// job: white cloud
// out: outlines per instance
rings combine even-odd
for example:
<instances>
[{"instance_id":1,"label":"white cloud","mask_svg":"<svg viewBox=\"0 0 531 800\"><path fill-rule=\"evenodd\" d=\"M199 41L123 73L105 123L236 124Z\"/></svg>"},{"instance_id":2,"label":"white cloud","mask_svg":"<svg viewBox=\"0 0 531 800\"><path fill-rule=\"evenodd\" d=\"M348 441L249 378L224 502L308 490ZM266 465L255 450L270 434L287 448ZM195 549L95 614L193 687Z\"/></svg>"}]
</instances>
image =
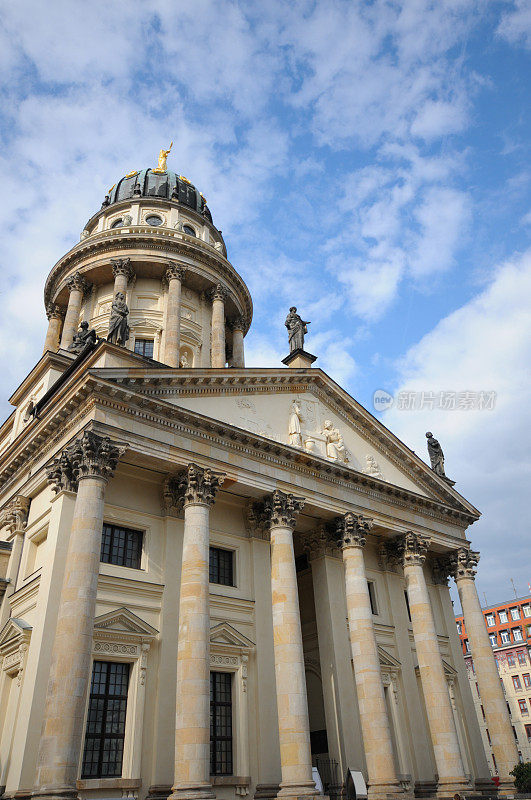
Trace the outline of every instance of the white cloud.
<instances>
[{"instance_id":1,"label":"white cloud","mask_svg":"<svg viewBox=\"0 0 531 800\"><path fill-rule=\"evenodd\" d=\"M384 415L384 423L427 461L425 431L432 430L445 451L447 475L456 480L456 488L483 512L483 518L468 531L474 546L484 552L478 583L493 598L510 593L510 587L500 585L500 563L507 562L507 553L511 553L511 573L523 593L530 578L528 571L528 525L520 499L526 496L531 478L531 456L529 430L529 408L531 404L531 310L528 303L531 290L531 250L497 267L491 282L478 296L439 322L433 330L409 350L399 365L398 391L496 391L497 397L494 410L426 410L410 411L393 408Z\"/></svg>"},{"instance_id":2,"label":"white cloud","mask_svg":"<svg viewBox=\"0 0 531 800\"><path fill-rule=\"evenodd\" d=\"M497 31L500 36L512 43L521 44L527 48L531 48L531 7L528 0L515 0L511 10L502 15Z\"/></svg>"}]
</instances>

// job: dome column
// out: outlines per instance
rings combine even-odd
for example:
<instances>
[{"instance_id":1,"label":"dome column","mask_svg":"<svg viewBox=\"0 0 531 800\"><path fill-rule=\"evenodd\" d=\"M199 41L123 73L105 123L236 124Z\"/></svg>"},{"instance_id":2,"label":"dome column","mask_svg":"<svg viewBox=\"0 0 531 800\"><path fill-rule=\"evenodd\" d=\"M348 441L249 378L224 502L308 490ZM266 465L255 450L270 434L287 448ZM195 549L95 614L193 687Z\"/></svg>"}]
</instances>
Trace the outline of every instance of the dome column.
<instances>
[{"instance_id":1,"label":"dome column","mask_svg":"<svg viewBox=\"0 0 531 800\"><path fill-rule=\"evenodd\" d=\"M74 335L78 329L82 302L84 293L87 291L90 285L80 273L78 271L67 280L66 285L70 293L62 333L60 344L60 348L65 350L69 347L73 340Z\"/></svg>"},{"instance_id":2,"label":"dome column","mask_svg":"<svg viewBox=\"0 0 531 800\"><path fill-rule=\"evenodd\" d=\"M171 262L165 274L165 279L168 284L168 291L165 326L165 338L164 361L171 367L180 367L180 343L181 321L181 300L182 284L186 271L185 269Z\"/></svg>"},{"instance_id":3,"label":"dome column","mask_svg":"<svg viewBox=\"0 0 531 800\"><path fill-rule=\"evenodd\" d=\"M211 366L214 368L224 368L226 363L225 324L225 303L228 296L228 291L223 285L219 283L211 290L212 310L212 320L211 325L212 329L211 340Z\"/></svg>"},{"instance_id":4,"label":"dome column","mask_svg":"<svg viewBox=\"0 0 531 800\"><path fill-rule=\"evenodd\" d=\"M238 316L235 320L231 321L230 326L233 332L233 345L232 362L234 367L239 368L245 367L244 344L244 338L245 320L243 316Z\"/></svg>"},{"instance_id":5,"label":"dome column","mask_svg":"<svg viewBox=\"0 0 531 800\"><path fill-rule=\"evenodd\" d=\"M46 309L46 312L48 320L48 327L43 352L44 353L48 351L58 351L62 325L65 315L65 310L60 306L54 303L49 303Z\"/></svg>"},{"instance_id":6,"label":"dome column","mask_svg":"<svg viewBox=\"0 0 531 800\"><path fill-rule=\"evenodd\" d=\"M129 257L124 259L111 259L113 275L115 280L114 283L113 298L115 298L117 293L120 292L126 295L128 284L134 279L135 275L133 268L131 266Z\"/></svg>"}]
</instances>

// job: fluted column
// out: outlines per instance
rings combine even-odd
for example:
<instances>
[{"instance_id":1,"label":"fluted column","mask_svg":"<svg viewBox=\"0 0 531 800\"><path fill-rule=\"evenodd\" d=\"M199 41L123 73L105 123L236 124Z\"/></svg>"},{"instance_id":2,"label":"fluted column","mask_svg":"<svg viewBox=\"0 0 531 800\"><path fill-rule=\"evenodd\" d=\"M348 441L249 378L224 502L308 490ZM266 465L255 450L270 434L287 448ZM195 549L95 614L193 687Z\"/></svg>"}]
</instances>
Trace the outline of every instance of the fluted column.
<instances>
[{"instance_id":1,"label":"fluted column","mask_svg":"<svg viewBox=\"0 0 531 800\"><path fill-rule=\"evenodd\" d=\"M317 794L312 774L309 722L303 649L293 542L293 532L297 516L304 504L304 499L276 490L261 503L255 505L256 518L265 526L269 528L271 540L271 577L275 670L282 781L280 785L279 797L313 796Z\"/></svg>"},{"instance_id":2,"label":"fluted column","mask_svg":"<svg viewBox=\"0 0 531 800\"><path fill-rule=\"evenodd\" d=\"M77 798L76 782L84 732L83 723L90 676L94 618L100 557L105 488L108 480L112 477L120 456L126 448L90 431L86 431L74 443L57 457L48 469L48 479L56 491L77 489L77 493L59 607L38 757L35 796L51 798Z\"/></svg>"},{"instance_id":3,"label":"fluted column","mask_svg":"<svg viewBox=\"0 0 531 800\"><path fill-rule=\"evenodd\" d=\"M373 521L349 512L337 522L338 543L342 550L345 572L345 582L350 642L356 683L364 749L368 774L368 796L374 798L395 795L402 792L395 769L392 742L374 628L363 554L367 536Z\"/></svg>"},{"instance_id":4,"label":"fluted column","mask_svg":"<svg viewBox=\"0 0 531 800\"><path fill-rule=\"evenodd\" d=\"M114 282L113 297L115 298L117 293L120 292L126 295L128 284L134 279L135 274L130 262L130 258L124 258L122 259L111 259L112 270L115 281Z\"/></svg>"},{"instance_id":5,"label":"fluted column","mask_svg":"<svg viewBox=\"0 0 531 800\"><path fill-rule=\"evenodd\" d=\"M66 285L70 293L62 333L60 345L60 349L67 349L73 341L73 337L78 329L80 312L84 293L88 290L89 284L85 279L78 271L67 280Z\"/></svg>"},{"instance_id":6,"label":"fluted column","mask_svg":"<svg viewBox=\"0 0 531 800\"><path fill-rule=\"evenodd\" d=\"M65 314L65 310L60 306L54 303L49 303L46 309L46 312L48 320L48 327L43 352L44 353L48 351L57 351L60 342L61 328Z\"/></svg>"},{"instance_id":7,"label":"fluted column","mask_svg":"<svg viewBox=\"0 0 531 800\"><path fill-rule=\"evenodd\" d=\"M181 296L182 282L184 278L186 270L171 262L165 274L165 278L168 283L168 291L165 326L165 344L164 361L171 367L180 367L180 340L181 318Z\"/></svg>"},{"instance_id":8,"label":"fluted column","mask_svg":"<svg viewBox=\"0 0 531 800\"><path fill-rule=\"evenodd\" d=\"M234 367L239 368L245 368L244 341L245 320L243 316L238 316L237 318L231 321L230 326L232 329L233 334L232 353L232 362Z\"/></svg>"},{"instance_id":9,"label":"fluted column","mask_svg":"<svg viewBox=\"0 0 531 800\"><path fill-rule=\"evenodd\" d=\"M500 793L514 795L514 781L509 773L519 761L518 752L501 683L475 585L475 575L480 554L465 548L459 548L454 556L452 573L457 585L473 660L476 680L478 685L500 780Z\"/></svg>"},{"instance_id":10,"label":"fluted column","mask_svg":"<svg viewBox=\"0 0 531 800\"><path fill-rule=\"evenodd\" d=\"M227 290L222 284L218 284L211 291L212 309L211 332L211 366L214 368L221 368L225 367L226 361L225 327L225 304L228 294Z\"/></svg>"},{"instance_id":11,"label":"fluted column","mask_svg":"<svg viewBox=\"0 0 531 800\"><path fill-rule=\"evenodd\" d=\"M470 788L463 765L456 728L454 722L450 698L423 568L430 541L428 537L408 531L399 542L399 548L401 552L416 650L431 739L439 778L437 796L443 798L452 797L456 793Z\"/></svg>"},{"instance_id":12,"label":"fluted column","mask_svg":"<svg viewBox=\"0 0 531 800\"><path fill-rule=\"evenodd\" d=\"M3 528L7 530L6 540L11 543L12 548L5 576L8 582L5 594L0 603L0 631L10 616L10 598L16 590L22 552L25 531L27 523L30 503L30 499L21 495L16 495L0 512L0 529Z\"/></svg>"},{"instance_id":13,"label":"fluted column","mask_svg":"<svg viewBox=\"0 0 531 800\"><path fill-rule=\"evenodd\" d=\"M209 516L216 492L223 482L223 475L190 464L184 474L173 479L167 488L175 493L177 502L184 506L184 529L179 608L179 626L177 662L175 754L174 783L170 797L176 800L195 800L214 797L210 780L210 670L209 647L210 624L209 605Z\"/></svg>"}]
</instances>

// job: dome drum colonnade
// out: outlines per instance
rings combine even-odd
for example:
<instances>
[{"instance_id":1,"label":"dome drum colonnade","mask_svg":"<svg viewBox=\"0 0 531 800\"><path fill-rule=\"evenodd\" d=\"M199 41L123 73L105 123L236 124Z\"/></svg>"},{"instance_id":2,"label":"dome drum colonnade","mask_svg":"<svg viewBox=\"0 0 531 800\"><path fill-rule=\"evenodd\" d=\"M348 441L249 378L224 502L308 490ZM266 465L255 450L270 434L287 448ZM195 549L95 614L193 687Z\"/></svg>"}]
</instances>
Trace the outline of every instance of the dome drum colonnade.
<instances>
[{"instance_id":1,"label":"dome drum colonnade","mask_svg":"<svg viewBox=\"0 0 531 800\"><path fill-rule=\"evenodd\" d=\"M168 198L146 194L124 198L119 192L123 179L99 212L89 220L80 240L52 269L45 286L45 305L49 321L44 350L68 349L83 317L103 338L107 335L108 318L107 309L117 292L123 292L128 301L140 292L134 284L149 286L157 312L145 309L142 316L147 325L161 335L154 358L173 367L181 366L183 295L185 289L198 309L199 323L191 326L186 344L193 357L193 366L213 367L244 366L244 338L252 320L252 301L247 287L225 256L225 247L221 234L214 226L201 194L190 184L168 172L170 179L165 185ZM164 178L143 170L144 189L151 191L148 180ZM187 195L170 190L172 180L186 187ZM191 367L190 358L184 357L185 365Z\"/></svg>"},{"instance_id":2,"label":"dome drum colonnade","mask_svg":"<svg viewBox=\"0 0 531 800\"><path fill-rule=\"evenodd\" d=\"M53 652L37 768L35 797L77 798L76 782L83 735L83 717L90 670L91 636L96 600L105 488L127 446L87 430L76 441L56 457L48 469L48 480L56 492L77 492ZM174 779L171 800L206 800L214 797L209 768L210 719L209 712L209 568L210 510L224 481L224 475L192 463L166 479L166 491L171 493L173 507L184 509L184 531L179 608L179 630L176 673L177 694ZM297 518L306 499L276 490L249 505L249 520L254 536L269 539L271 547L271 585L274 655L282 781L278 796L291 798L317 795L313 780L304 658L293 541ZM367 769L369 798L404 797L394 762L390 725L385 701L363 552L373 521L349 510L341 516L321 524L315 533L302 534L311 563L333 548L341 548L343 559L349 635ZM424 572L430 537L409 530L403 533L388 531L383 546L385 557L403 570L430 734L438 775L437 797L446 798L471 789L462 760ZM478 683L491 701L484 706L500 773L500 794L512 793L509 772L517 755L500 681L492 669L493 659L474 583L478 554L463 546L436 557L438 572L455 577L472 637Z\"/></svg>"}]
</instances>

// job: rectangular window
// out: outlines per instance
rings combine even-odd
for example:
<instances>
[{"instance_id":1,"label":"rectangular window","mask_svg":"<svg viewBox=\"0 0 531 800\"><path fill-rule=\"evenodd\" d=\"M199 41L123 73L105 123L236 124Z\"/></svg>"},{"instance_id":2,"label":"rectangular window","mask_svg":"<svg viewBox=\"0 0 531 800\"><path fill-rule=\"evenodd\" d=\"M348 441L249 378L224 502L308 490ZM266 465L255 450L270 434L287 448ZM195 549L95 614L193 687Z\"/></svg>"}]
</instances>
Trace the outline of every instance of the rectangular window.
<instances>
[{"instance_id":1,"label":"rectangular window","mask_svg":"<svg viewBox=\"0 0 531 800\"><path fill-rule=\"evenodd\" d=\"M486 729L486 733L489 745L491 744L491 739L490 734L488 729Z\"/></svg>"},{"instance_id":2,"label":"rectangular window","mask_svg":"<svg viewBox=\"0 0 531 800\"><path fill-rule=\"evenodd\" d=\"M517 655L518 655L518 661L520 665L525 666L527 662L526 657L525 651L519 651Z\"/></svg>"},{"instance_id":3,"label":"rectangular window","mask_svg":"<svg viewBox=\"0 0 531 800\"><path fill-rule=\"evenodd\" d=\"M525 617L531 617L531 606L528 604L522 606L522 610L524 618Z\"/></svg>"},{"instance_id":4,"label":"rectangular window","mask_svg":"<svg viewBox=\"0 0 531 800\"><path fill-rule=\"evenodd\" d=\"M527 715L528 713L527 703L525 699L522 699L518 700L520 711L523 715Z\"/></svg>"},{"instance_id":5,"label":"rectangular window","mask_svg":"<svg viewBox=\"0 0 531 800\"><path fill-rule=\"evenodd\" d=\"M210 672L210 769L212 775L232 775L233 771L232 763L233 759L232 714L232 673L216 672Z\"/></svg>"},{"instance_id":6,"label":"rectangular window","mask_svg":"<svg viewBox=\"0 0 531 800\"><path fill-rule=\"evenodd\" d=\"M525 725L525 729L528 740L530 740L531 742L531 725Z\"/></svg>"},{"instance_id":7,"label":"rectangular window","mask_svg":"<svg viewBox=\"0 0 531 800\"><path fill-rule=\"evenodd\" d=\"M493 647L497 645L497 639L496 634L489 634L489 637L491 644Z\"/></svg>"},{"instance_id":8,"label":"rectangular window","mask_svg":"<svg viewBox=\"0 0 531 800\"><path fill-rule=\"evenodd\" d=\"M519 620L520 618L520 612L518 607L516 607L510 609L511 616L513 620Z\"/></svg>"},{"instance_id":9,"label":"rectangular window","mask_svg":"<svg viewBox=\"0 0 531 800\"><path fill-rule=\"evenodd\" d=\"M495 618L493 614L487 614L486 617L486 623L488 627L491 627L495 625Z\"/></svg>"},{"instance_id":10,"label":"rectangular window","mask_svg":"<svg viewBox=\"0 0 531 800\"><path fill-rule=\"evenodd\" d=\"M523 636L521 628L516 628L512 629L513 639L515 642L519 641L523 641Z\"/></svg>"},{"instance_id":11,"label":"rectangular window","mask_svg":"<svg viewBox=\"0 0 531 800\"><path fill-rule=\"evenodd\" d=\"M456 622L458 635L461 635L461 623L458 621Z\"/></svg>"},{"instance_id":12,"label":"rectangular window","mask_svg":"<svg viewBox=\"0 0 531 800\"><path fill-rule=\"evenodd\" d=\"M373 581L367 581L370 602L371 608L371 613L374 615L378 615L378 609L376 599L376 594L375 585Z\"/></svg>"},{"instance_id":13,"label":"rectangular window","mask_svg":"<svg viewBox=\"0 0 531 800\"><path fill-rule=\"evenodd\" d=\"M148 339L135 339L134 352L141 355L146 357L153 358L154 346L154 340Z\"/></svg>"},{"instance_id":14,"label":"rectangular window","mask_svg":"<svg viewBox=\"0 0 531 800\"><path fill-rule=\"evenodd\" d=\"M508 653L510 654L507 654L507 662L508 666L515 666L515 659L513 654L512 653Z\"/></svg>"},{"instance_id":15,"label":"rectangular window","mask_svg":"<svg viewBox=\"0 0 531 800\"><path fill-rule=\"evenodd\" d=\"M141 561L143 537L144 532L104 523L103 528L100 561L106 563L138 569L141 567Z\"/></svg>"},{"instance_id":16,"label":"rectangular window","mask_svg":"<svg viewBox=\"0 0 531 800\"><path fill-rule=\"evenodd\" d=\"M83 758L82 778L100 778L121 777L124 742L129 672L130 664L95 661L93 666Z\"/></svg>"},{"instance_id":17,"label":"rectangular window","mask_svg":"<svg viewBox=\"0 0 531 800\"><path fill-rule=\"evenodd\" d=\"M512 676L512 680L515 690L521 690L521 682L519 676Z\"/></svg>"},{"instance_id":18,"label":"rectangular window","mask_svg":"<svg viewBox=\"0 0 531 800\"><path fill-rule=\"evenodd\" d=\"M483 705L481 705L481 709L483 720L486 720L486 718Z\"/></svg>"},{"instance_id":19,"label":"rectangular window","mask_svg":"<svg viewBox=\"0 0 531 800\"><path fill-rule=\"evenodd\" d=\"M530 674L525 674L521 677L523 677L523 680L525 688L531 688L531 678Z\"/></svg>"},{"instance_id":20,"label":"rectangular window","mask_svg":"<svg viewBox=\"0 0 531 800\"><path fill-rule=\"evenodd\" d=\"M233 551L215 547L209 547L209 582L229 586L234 586L233 565Z\"/></svg>"},{"instance_id":21,"label":"rectangular window","mask_svg":"<svg viewBox=\"0 0 531 800\"><path fill-rule=\"evenodd\" d=\"M502 630L504 631L500 631L500 636L502 644L509 644L510 642L510 636L508 631L506 630Z\"/></svg>"},{"instance_id":22,"label":"rectangular window","mask_svg":"<svg viewBox=\"0 0 531 800\"><path fill-rule=\"evenodd\" d=\"M508 618L507 611L503 610L504 611L499 611L499 620L501 624L508 622Z\"/></svg>"},{"instance_id":23,"label":"rectangular window","mask_svg":"<svg viewBox=\"0 0 531 800\"><path fill-rule=\"evenodd\" d=\"M470 651L470 647L469 640L467 639L465 639L464 642L465 649L468 654Z\"/></svg>"}]
</instances>

